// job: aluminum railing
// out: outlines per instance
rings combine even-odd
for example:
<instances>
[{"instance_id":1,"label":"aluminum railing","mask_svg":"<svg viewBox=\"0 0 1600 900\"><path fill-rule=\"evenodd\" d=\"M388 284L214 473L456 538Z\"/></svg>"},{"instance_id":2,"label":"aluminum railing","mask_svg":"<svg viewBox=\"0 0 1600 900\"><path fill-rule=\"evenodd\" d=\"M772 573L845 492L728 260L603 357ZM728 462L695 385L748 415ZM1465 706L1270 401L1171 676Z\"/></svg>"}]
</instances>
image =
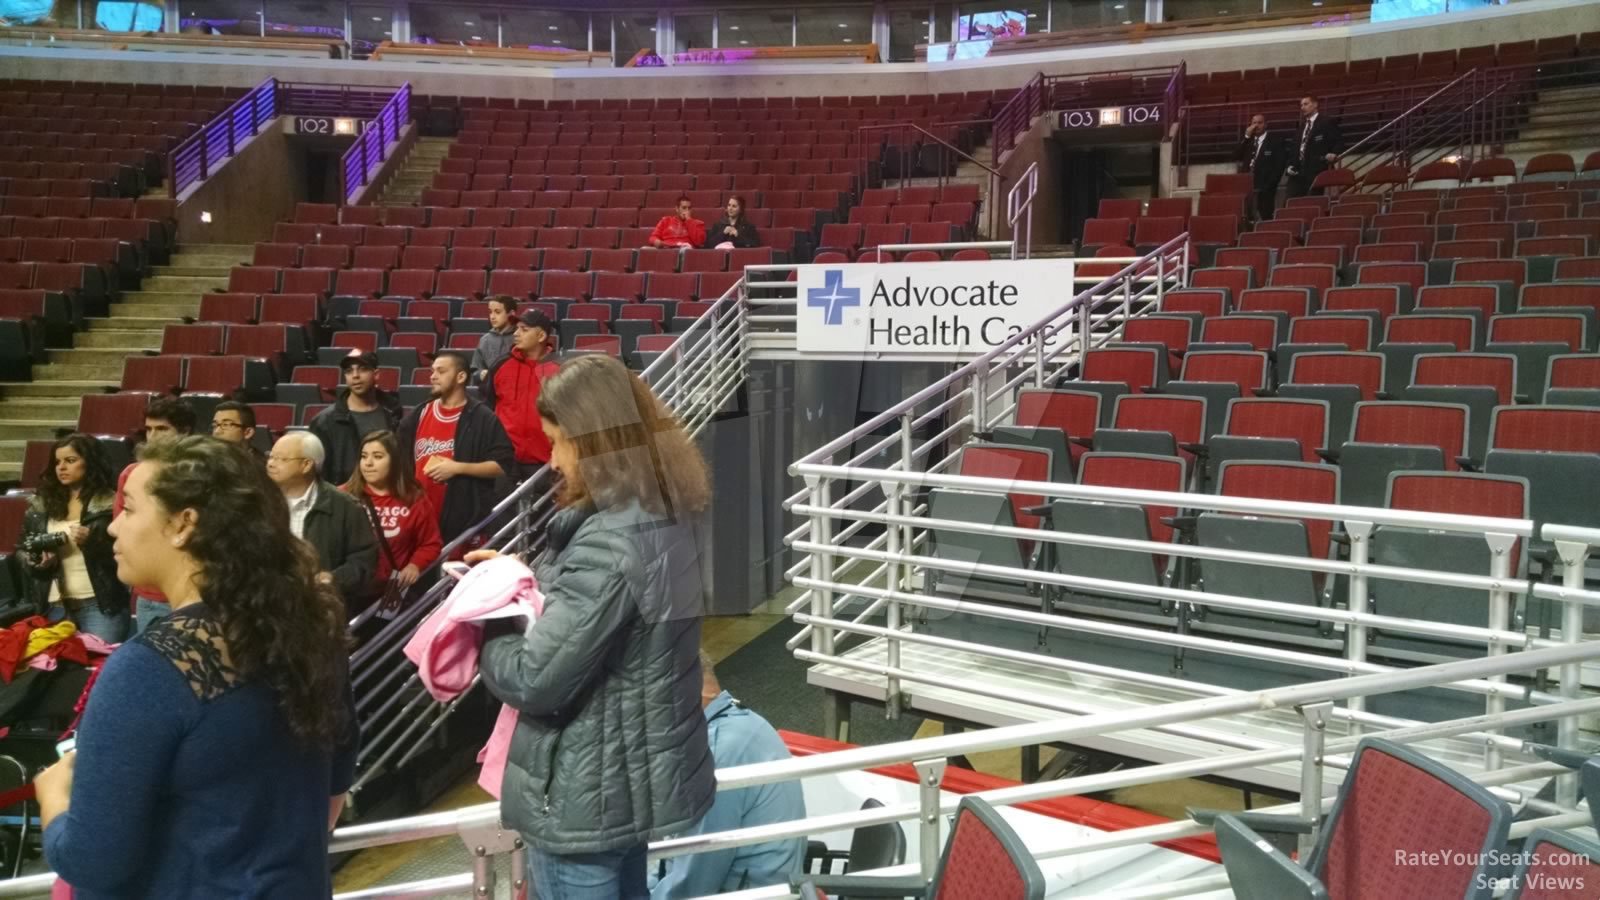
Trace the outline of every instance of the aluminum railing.
<instances>
[{"instance_id":1,"label":"aluminum railing","mask_svg":"<svg viewBox=\"0 0 1600 900\"><path fill-rule=\"evenodd\" d=\"M1266 762L1302 763L1304 789L1299 802L1255 811L1298 814L1315 822L1328 804L1329 771L1349 768L1359 737L1330 738L1319 723L1333 702L1442 685L1492 682L1510 675L1600 660L1600 642L1545 647L1527 653L1438 664L1397 672L1334 679L1127 711L1070 717L718 769L718 791L865 770L897 763L911 762L920 776L917 802L653 842L651 858L668 858L798 836L811 836L888 822L915 821L920 861L878 873L932 875L942 845L945 820L955 811L957 800L940 792L947 758L1045 743L1072 743L1093 735L1196 723L1247 710L1296 710L1305 734L1300 746L1226 752L1210 758L1011 786L980 792L988 802L1004 806L1200 776L1224 774ZM338 899L439 897L466 890L492 897L496 878L493 857L522 854L519 839L500 827L497 804L483 805L343 828L335 832L330 851L338 853L457 835L475 856L474 872L338 894ZM1515 754L1525 749L1519 743L1495 736L1496 731L1537 722L1564 721L1600 712L1600 698L1564 699L1515 711L1379 729L1372 734L1408 744L1460 737L1496 742ZM1531 818L1518 823L1514 838L1540 826L1571 827L1590 818L1574 804L1538 798L1539 781L1565 770L1530 758L1512 767L1467 774ZM1188 821L1175 821L1029 848L1040 861L1205 835L1210 828ZM46 896L55 876L41 875L0 882L0 898ZM1168 884L1164 892L1121 896L1177 897L1227 886L1221 873ZM737 893L748 900L794 897L785 885ZM1585 540L1600 541L1600 533L1590 532ZM1585 555L1595 543L1582 543Z\"/></svg>"},{"instance_id":2,"label":"aluminum railing","mask_svg":"<svg viewBox=\"0 0 1600 900\"><path fill-rule=\"evenodd\" d=\"M471 692L450 703L435 702L423 689L415 668L401 651L423 618L447 595L454 582L442 577L424 595L365 641L352 655L351 672L363 742L358 754L357 794L381 774L404 766L429 747L429 742ZM691 434L698 435L742 385L748 362L746 334L748 321L740 284L734 286L640 374L675 412ZM498 504L490 516L446 545L440 556L441 563L476 545L511 552L535 552L542 548L542 531L536 526L554 511L553 490L536 488L548 480L535 476ZM350 623L358 629L378 611L371 608Z\"/></svg>"},{"instance_id":3,"label":"aluminum railing","mask_svg":"<svg viewBox=\"0 0 1600 900\"><path fill-rule=\"evenodd\" d=\"M169 197L178 198L192 186L208 178L213 170L235 154L242 143L255 135L278 115L279 84L275 78L269 77L230 105L205 125L175 146L167 156L167 181Z\"/></svg>"},{"instance_id":4,"label":"aluminum railing","mask_svg":"<svg viewBox=\"0 0 1600 900\"><path fill-rule=\"evenodd\" d=\"M402 131L411 119L411 84L404 83L370 120L365 120L365 127L341 159L341 203L348 203L369 184L381 165L398 146Z\"/></svg>"}]
</instances>

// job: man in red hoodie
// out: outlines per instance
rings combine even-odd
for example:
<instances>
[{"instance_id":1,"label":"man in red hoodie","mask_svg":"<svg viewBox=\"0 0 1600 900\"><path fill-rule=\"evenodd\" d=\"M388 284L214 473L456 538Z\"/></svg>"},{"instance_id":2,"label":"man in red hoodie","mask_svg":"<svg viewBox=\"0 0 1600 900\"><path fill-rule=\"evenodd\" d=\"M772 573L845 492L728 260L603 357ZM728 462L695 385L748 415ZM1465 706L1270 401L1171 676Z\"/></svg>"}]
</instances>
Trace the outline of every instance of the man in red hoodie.
<instances>
[{"instance_id":1,"label":"man in red hoodie","mask_svg":"<svg viewBox=\"0 0 1600 900\"><path fill-rule=\"evenodd\" d=\"M530 477L550 460L551 445L542 428L536 405L543 381L555 373L560 366L550 359L557 336L557 325L543 311L531 310L523 314L513 333L513 347L509 354L490 367L482 388L483 401L495 412L512 443L519 470L516 475L518 482Z\"/></svg>"},{"instance_id":2,"label":"man in red hoodie","mask_svg":"<svg viewBox=\"0 0 1600 900\"><path fill-rule=\"evenodd\" d=\"M692 204L688 196L680 196L677 201L675 214L666 216L659 220L651 234L649 242L651 247L662 248L697 248L704 245L706 236L706 226L704 222L692 217Z\"/></svg>"}]
</instances>

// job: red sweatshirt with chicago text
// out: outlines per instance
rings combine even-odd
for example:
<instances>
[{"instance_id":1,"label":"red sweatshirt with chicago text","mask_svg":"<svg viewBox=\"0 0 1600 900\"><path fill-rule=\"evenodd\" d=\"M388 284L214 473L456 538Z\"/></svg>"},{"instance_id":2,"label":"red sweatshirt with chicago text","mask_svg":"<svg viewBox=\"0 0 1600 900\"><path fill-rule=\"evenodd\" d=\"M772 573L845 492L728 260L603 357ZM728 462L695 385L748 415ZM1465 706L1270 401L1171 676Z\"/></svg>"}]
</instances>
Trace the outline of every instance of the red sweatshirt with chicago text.
<instances>
[{"instance_id":1,"label":"red sweatshirt with chicago text","mask_svg":"<svg viewBox=\"0 0 1600 900\"><path fill-rule=\"evenodd\" d=\"M660 240L665 246L685 246L696 248L703 246L706 236L706 226L703 221L693 218L685 220L674 214L661 218L650 235L652 240Z\"/></svg>"}]
</instances>

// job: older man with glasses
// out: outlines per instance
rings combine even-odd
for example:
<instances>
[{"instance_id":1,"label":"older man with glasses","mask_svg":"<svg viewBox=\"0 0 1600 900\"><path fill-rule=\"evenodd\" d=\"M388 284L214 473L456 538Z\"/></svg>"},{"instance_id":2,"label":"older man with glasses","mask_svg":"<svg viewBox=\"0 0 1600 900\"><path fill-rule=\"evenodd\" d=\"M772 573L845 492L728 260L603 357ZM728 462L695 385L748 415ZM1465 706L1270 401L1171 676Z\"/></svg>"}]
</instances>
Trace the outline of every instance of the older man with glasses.
<instances>
[{"instance_id":1,"label":"older man with glasses","mask_svg":"<svg viewBox=\"0 0 1600 900\"><path fill-rule=\"evenodd\" d=\"M378 548L371 517L356 499L321 479L320 472L327 456L320 440L309 432L289 432L275 443L266 463L267 475L278 485L288 503L291 531L313 547L322 566L321 581L332 584L345 600L348 612L355 613L375 595Z\"/></svg>"}]
</instances>

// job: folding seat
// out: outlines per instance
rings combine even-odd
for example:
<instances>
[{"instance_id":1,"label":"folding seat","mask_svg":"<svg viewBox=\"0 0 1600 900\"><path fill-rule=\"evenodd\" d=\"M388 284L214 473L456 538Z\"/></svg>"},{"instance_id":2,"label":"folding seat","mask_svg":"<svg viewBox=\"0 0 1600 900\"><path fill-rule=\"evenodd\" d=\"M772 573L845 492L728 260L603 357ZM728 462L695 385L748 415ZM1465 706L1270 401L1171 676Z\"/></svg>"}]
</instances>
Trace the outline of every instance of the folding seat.
<instances>
[{"instance_id":1,"label":"folding seat","mask_svg":"<svg viewBox=\"0 0 1600 900\"><path fill-rule=\"evenodd\" d=\"M386 271L378 269L347 269L337 273L333 295L339 297L375 298L384 295Z\"/></svg>"},{"instance_id":2,"label":"folding seat","mask_svg":"<svg viewBox=\"0 0 1600 900\"><path fill-rule=\"evenodd\" d=\"M82 397L76 430L87 434L129 437L140 431L143 425L145 410L151 397L147 393L128 391L114 394L87 394Z\"/></svg>"},{"instance_id":3,"label":"folding seat","mask_svg":"<svg viewBox=\"0 0 1600 900\"><path fill-rule=\"evenodd\" d=\"M1041 495L1017 492L997 493L935 489L929 495L929 518L934 519L985 523L1014 528L1037 528L1040 516L1027 512L1045 501ZM985 563L1019 569L1028 568L1035 549L1031 541L930 528L929 552L934 556L958 564L981 558ZM1009 482L1049 480L1052 461L1048 452L1029 448L981 444L975 444L962 449L958 472L964 476L991 478ZM970 576L961 565L948 568L930 568L930 589L961 595L982 594L1016 597L1028 590L1004 581Z\"/></svg>"},{"instance_id":4,"label":"folding seat","mask_svg":"<svg viewBox=\"0 0 1600 900\"><path fill-rule=\"evenodd\" d=\"M1125 394L1115 398L1111 426L1095 430L1092 438L1095 452L1136 453L1157 456L1177 456L1183 459L1191 472L1199 454L1203 452L1207 429L1206 399L1199 396L1185 395Z\"/></svg>"},{"instance_id":5,"label":"folding seat","mask_svg":"<svg viewBox=\"0 0 1600 900\"><path fill-rule=\"evenodd\" d=\"M1396 472L1389 478L1387 507L1398 510L1517 519L1528 519L1530 486L1527 478L1456 472ZM1372 562L1382 565L1480 575L1491 572L1492 550L1480 535L1443 532L1420 528L1381 526L1372 535ZM1381 615L1487 629L1492 620L1481 591L1417 583L1373 579L1368 588L1373 611ZM1369 653L1381 657L1422 661L1483 654L1483 643L1453 643L1447 638L1386 633L1379 630L1369 633ZM1528 554L1516 543L1511 550L1510 577L1525 577ZM1508 609L1505 622L1520 622L1520 612Z\"/></svg>"},{"instance_id":6,"label":"folding seat","mask_svg":"<svg viewBox=\"0 0 1600 900\"><path fill-rule=\"evenodd\" d=\"M649 301L682 301L695 299L698 295L699 276L692 273L651 272L648 278L645 299Z\"/></svg>"},{"instance_id":7,"label":"folding seat","mask_svg":"<svg viewBox=\"0 0 1600 900\"><path fill-rule=\"evenodd\" d=\"M409 227L415 229L428 225L428 208L420 206L406 207L393 206L382 208L383 218L384 223L391 226Z\"/></svg>"},{"instance_id":8,"label":"folding seat","mask_svg":"<svg viewBox=\"0 0 1600 900\"><path fill-rule=\"evenodd\" d=\"M1577 180L1577 167L1572 157L1565 153L1543 153L1533 157L1527 162L1521 178L1522 182L1562 182Z\"/></svg>"},{"instance_id":9,"label":"folding seat","mask_svg":"<svg viewBox=\"0 0 1600 900\"><path fill-rule=\"evenodd\" d=\"M350 246L339 244L321 244L302 247L300 266L308 269L325 270L348 268L351 264L352 250ZM286 270L284 278L287 282L291 270ZM387 249L397 249L391 246Z\"/></svg>"},{"instance_id":10,"label":"folding seat","mask_svg":"<svg viewBox=\"0 0 1600 900\"><path fill-rule=\"evenodd\" d=\"M256 294L277 293L282 275L282 270L276 268L236 266L230 272L227 291L231 293L252 293Z\"/></svg>"},{"instance_id":11,"label":"folding seat","mask_svg":"<svg viewBox=\"0 0 1600 900\"><path fill-rule=\"evenodd\" d=\"M1457 471L1467 458L1470 410L1463 404L1386 401L1358 403L1349 439L1331 457L1337 459L1342 473L1345 503L1360 506L1380 506L1384 503L1390 473L1400 471Z\"/></svg>"},{"instance_id":12,"label":"folding seat","mask_svg":"<svg viewBox=\"0 0 1600 900\"><path fill-rule=\"evenodd\" d=\"M1159 346L1169 363L1169 373L1175 375L1181 363L1181 357L1187 350L1190 342L1198 331L1195 320L1186 316L1148 314L1127 320L1124 325L1121 344Z\"/></svg>"},{"instance_id":13,"label":"folding seat","mask_svg":"<svg viewBox=\"0 0 1600 900\"><path fill-rule=\"evenodd\" d=\"M1090 219L1085 221L1079 251L1080 255L1092 256L1101 246L1129 244L1133 223L1130 219L1114 218L1116 219ZM824 239L826 240L828 226L824 226Z\"/></svg>"},{"instance_id":14,"label":"folding seat","mask_svg":"<svg viewBox=\"0 0 1600 900\"><path fill-rule=\"evenodd\" d=\"M1333 523L1327 520L1271 517L1205 511L1195 521L1195 542L1205 548L1235 550L1247 547L1254 551L1310 560L1328 560L1331 556ZM1340 474L1337 468L1316 463L1274 459L1268 460L1231 459L1220 463L1217 480L1218 495L1302 503L1337 504L1340 500ZM1226 560L1206 561L1200 588L1208 593L1319 608L1332 607L1332 580L1309 568L1264 566ZM1288 616L1278 611L1262 612L1198 605L1190 617L1193 630L1204 631L1214 629L1237 635L1241 630L1281 641L1285 635L1298 642L1329 643L1334 630L1326 620ZM1240 405L1273 401L1237 401Z\"/></svg>"},{"instance_id":15,"label":"folding seat","mask_svg":"<svg viewBox=\"0 0 1600 900\"><path fill-rule=\"evenodd\" d=\"M651 248L638 250L635 267L638 272L669 273L677 271L680 256L679 251L667 249Z\"/></svg>"},{"instance_id":16,"label":"folding seat","mask_svg":"<svg viewBox=\"0 0 1600 900\"><path fill-rule=\"evenodd\" d=\"M1516 300L1524 284L1528 282L1529 268L1528 261L1523 259L1502 259L1498 260L1456 260L1449 282L1457 285L1472 284L1492 284L1497 290L1497 311L1502 312L1515 312Z\"/></svg>"},{"instance_id":17,"label":"folding seat","mask_svg":"<svg viewBox=\"0 0 1600 900\"><path fill-rule=\"evenodd\" d=\"M350 263L351 267L358 269L367 269L386 270L399 267L403 252L413 248L379 247L363 246L355 249ZM422 251L443 251L443 248L415 248ZM440 252L439 259L442 265L443 254Z\"/></svg>"},{"instance_id":18,"label":"folding seat","mask_svg":"<svg viewBox=\"0 0 1600 900\"><path fill-rule=\"evenodd\" d=\"M1248 397L1268 387L1268 356L1265 352L1244 350L1204 350L1192 344L1190 350L1185 356L1180 379L1169 382L1161 388L1164 393L1202 397L1206 399L1209 418L1206 424L1205 434L1214 434L1222 431L1228 401L1240 397Z\"/></svg>"},{"instance_id":19,"label":"folding seat","mask_svg":"<svg viewBox=\"0 0 1600 900\"><path fill-rule=\"evenodd\" d=\"M445 270L437 273L434 291L435 295L442 299L461 300L476 300L482 298L486 289L487 273L480 268L470 270ZM394 290L392 279L390 291Z\"/></svg>"},{"instance_id":20,"label":"folding seat","mask_svg":"<svg viewBox=\"0 0 1600 900\"><path fill-rule=\"evenodd\" d=\"M255 294L232 293L212 293L201 296L198 320L204 322L247 324L256 321L258 313L258 298Z\"/></svg>"},{"instance_id":21,"label":"folding seat","mask_svg":"<svg viewBox=\"0 0 1600 900\"><path fill-rule=\"evenodd\" d=\"M247 400L259 400L271 398L273 381L265 361L249 359L243 356L204 356L189 358L185 394L212 394L227 397L237 396L241 391Z\"/></svg>"},{"instance_id":22,"label":"folding seat","mask_svg":"<svg viewBox=\"0 0 1600 900\"><path fill-rule=\"evenodd\" d=\"M1375 317L1363 314L1349 315L1325 314L1316 316L1298 317L1289 321L1287 332L1288 338L1277 347L1275 358L1275 377L1278 382L1286 382L1294 359L1299 353L1334 351L1366 352L1372 349L1373 337L1377 330Z\"/></svg>"},{"instance_id":23,"label":"folding seat","mask_svg":"<svg viewBox=\"0 0 1600 900\"><path fill-rule=\"evenodd\" d=\"M305 294L314 294L321 297L331 296L337 272L333 269L321 268L316 269L302 268L282 271L281 288L282 293Z\"/></svg>"},{"instance_id":24,"label":"folding seat","mask_svg":"<svg viewBox=\"0 0 1600 900\"><path fill-rule=\"evenodd\" d=\"M594 219L595 209L588 207L568 207L555 209L552 222L556 228L574 231L574 236L578 230L592 227Z\"/></svg>"},{"instance_id":25,"label":"folding seat","mask_svg":"<svg viewBox=\"0 0 1600 900\"><path fill-rule=\"evenodd\" d=\"M1477 332L1482 333L1487 320L1497 313L1498 301L1497 288L1490 285L1451 284L1447 285L1431 285L1422 289L1417 298L1417 309L1435 313L1447 312L1469 314L1474 317Z\"/></svg>"},{"instance_id":26,"label":"folding seat","mask_svg":"<svg viewBox=\"0 0 1600 900\"><path fill-rule=\"evenodd\" d=\"M536 240L536 246L543 249L557 248L568 249L576 247L577 229L570 227L553 227L541 229Z\"/></svg>"},{"instance_id":27,"label":"folding seat","mask_svg":"<svg viewBox=\"0 0 1600 900\"><path fill-rule=\"evenodd\" d=\"M160 350L161 354L194 355L218 354L222 352L225 334L225 326L218 324L169 324L164 327Z\"/></svg>"},{"instance_id":28,"label":"folding seat","mask_svg":"<svg viewBox=\"0 0 1600 900\"><path fill-rule=\"evenodd\" d=\"M683 252L681 263L681 270L685 272L719 272L727 270L728 260L728 252L721 250L691 249Z\"/></svg>"},{"instance_id":29,"label":"folding seat","mask_svg":"<svg viewBox=\"0 0 1600 900\"><path fill-rule=\"evenodd\" d=\"M301 248L298 244L258 243L254 248L251 266L267 268L293 268L299 265Z\"/></svg>"},{"instance_id":30,"label":"folding seat","mask_svg":"<svg viewBox=\"0 0 1600 900\"><path fill-rule=\"evenodd\" d=\"M1545 313L1521 313L1494 317L1489 324L1487 351L1511 354L1517 357L1517 393L1536 403L1542 402L1542 391L1546 381L1548 361L1555 356L1594 349L1588 342L1594 332L1592 310L1562 309Z\"/></svg>"},{"instance_id":31,"label":"folding seat","mask_svg":"<svg viewBox=\"0 0 1600 900\"><path fill-rule=\"evenodd\" d=\"M1160 217L1146 216L1134 222L1133 243L1140 255L1152 252L1161 246L1173 240L1186 231L1186 219L1179 217Z\"/></svg>"},{"instance_id":32,"label":"folding seat","mask_svg":"<svg viewBox=\"0 0 1600 900\"><path fill-rule=\"evenodd\" d=\"M592 271L633 272L636 251L630 248L613 250L599 249L589 251L589 256L587 268Z\"/></svg>"},{"instance_id":33,"label":"folding seat","mask_svg":"<svg viewBox=\"0 0 1600 900\"><path fill-rule=\"evenodd\" d=\"M573 303L585 301L592 295L594 275L588 272L556 271L545 271L539 284L538 295L543 302Z\"/></svg>"},{"instance_id":34,"label":"folding seat","mask_svg":"<svg viewBox=\"0 0 1600 900\"><path fill-rule=\"evenodd\" d=\"M520 301L533 300L537 293L539 274L531 271L498 269L489 273L489 280L486 296L510 296ZM441 281L449 272L441 274ZM440 292L444 293L442 286Z\"/></svg>"},{"instance_id":35,"label":"folding seat","mask_svg":"<svg viewBox=\"0 0 1600 900\"><path fill-rule=\"evenodd\" d=\"M294 221L298 223L305 223L329 225L337 225L339 208L336 204L327 204L299 202L295 206Z\"/></svg>"},{"instance_id":36,"label":"folding seat","mask_svg":"<svg viewBox=\"0 0 1600 900\"><path fill-rule=\"evenodd\" d=\"M1537 527L1549 523L1591 528L1600 525L1600 409L1574 406L1507 406L1496 409L1491 427L1490 448L1484 467L1485 473L1525 477L1530 485L1530 513ZM1548 541L1535 541L1531 547L1549 573L1551 567Z\"/></svg>"},{"instance_id":37,"label":"folding seat","mask_svg":"<svg viewBox=\"0 0 1600 900\"><path fill-rule=\"evenodd\" d=\"M1291 319L1310 315L1313 309L1313 302L1310 289L1303 287L1273 287L1245 290L1236 301L1235 308L1237 312L1261 315L1271 315L1279 320L1279 334L1285 332Z\"/></svg>"},{"instance_id":38,"label":"folding seat","mask_svg":"<svg viewBox=\"0 0 1600 900\"><path fill-rule=\"evenodd\" d=\"M450 249L447 264L447 268L460 270L477 269L486 270L497 266L497 252L491 247L458 247Z\"/></svg>"},{"instance_id":39,"label":"folding seat","mask_svg":"<svg viewBox=\"0 0 1600 900\"><path fill-rule=\"evenodd\" d=\"M307 245L316 243L318 235L318 226L310 225L280 222L273 225L272 242L284 244Z\"/></svg>"},{"instance_id":40,"label":"folding seat","mask_svg":"<svg viewBox=\"0 0 1600 900\"><path fill-rule=\"evenodd\" d=\"M615 228L596 228L580 228L577 239L577 247L587 249L616 249L619 241L619 231Z\"/></svg>"},{"instance_id":41,"label":"folding seat","mask_svg":"<svg viewBox=\"0 0 1600 900\"><path fill-rule=\"evenodd\" d=\"M1190 288L1216 289L1221 291L1224 303L1229 304L1246 290L1255 286L1254 270L1248 267L1233 266L1235 267L1201 269L1194 271L1190 278Z\"/></svg>"},{"instance_id":42,"label":"folding seat","mask_svg":"<svg viewBox=\"0 0 1600 900\"><path fill-rule=\"evenodd\" d=\"M314 294L277 294L262 296L258 322L265 324L286 324L302 328L308 327L322 319L322 307L321 298Z\"/></svg>"},{"instance_id":43,"label":"folding seat","mask_svg":"<svg viewBox=\"0 0 1600 900\"><path fill-rule=\"evenodd\" d=\"M26 261L39 262L67 262L71 260L72 252L72 241L58 238L29 238L24 241L21 258Z\"/></svg>"},{"instance_id":44,"label":"folding seat","mask_svg":"<svg viewBox=\"0 0 1600 900\"><path fill-rule=\"evenodd\" d=\"M1057 532L1086 534L1159 543L1172 542L1175 530L1171 523L1178 510L1174 506L1126 504L1060 499L1049 501L1048 527ZM1051 544L1045 564L1057 573L1151 587L1167 586L1173 582L1173 556L1139 551L1102 549L1078 544ZM1181 493L1188 483L1188 473L1182 458L1094 452L1083 455L1077 465L1078 485ZM1087 612L1096 615L1172 618L1170 606L1156 600L1096 595L1064 590L1047 595L1045 608Z\"/></svg>"},{"instance_id":45,"label":"folding seat","mask_svg":"<svg viewBox=\"0 0 1600 900\"><path fill-rule=\"evenodd\" d=\"M289 374L293 364L304 360L308 353L304 332L294 326L276 323L265 323L254 325L229 325L224 348L224 354L265 360L268 366L276 373Z\"/></svg>"},{"instance_id":46,"label":"folding seat","mask_svg":"<svg viewBox=\"0 0 1600 900\"><path fill-rule=\"evenodd\" d=\"M1227 349L1242 348L1269 353L1275 350L1281 333L1286 329L1287 321L1281 317L1268 314L1235 314L1202 321L1200 341L1192 349Z\"/></svg>"},{"instance_id":47,"label":"folding seat","mask_svg":"<svg viewBox=\"0 0 1600 900\"><path fill-rule=\"evenodd\" d=\"M1544 394L1544 402L1551 405L1590 406L1600 406L1600 355L1583 353L1558 355L1550 358Z\"/></svg>"},{"instance_id":48,"label":"folding seat","mask_svg":"<svg viewBox=\"0 0 1600 900\"><path fill-rule=\"evenodd\" d=\"M1336 269L1332 266L1318 265L1279 265L1274 267L1269 278L1269 287L1304 287L1312 289L1312 305L1320 307L1322 294L1337 285Z\"/></svg>"},{"instance_id":49,"label":"folding seat","mask_svg":"<svg viewBox=\"0 0 1600 900\"><path fill-rule=\"evenodd\" d=\"M1516 358L1508 354L1420 354L1414 362L1410 382L1403 395L1407 400L1461 404L1467 406L1471 415L1468 456L1475 460L1482 460L1487 449L1490 417L1495 407L1515 401Z\"/></svg>"},{"instance_id":50,"label":"folding seat","mask_svg":"<svg viewBox=\"0 0 1600 900\"><path fill-rule=\"evenodd\" d=\"M1530 284L1522 287L1517 307L1524 311L1586 310L1600 313L1600 283L1570 283Z\"/></svg>"},{"instance_id":51,"label":"folding seat","mask_svg":"<svg viewBox=\"0 0 1600 900\"><path fill-rule=\"evenodd\" d=\"M185 357L174 355L159 356L130 356L125 360L119 389L123 391L135 391L165 394L176 393L184 383Z\"/></svg>"}]
</instances>

